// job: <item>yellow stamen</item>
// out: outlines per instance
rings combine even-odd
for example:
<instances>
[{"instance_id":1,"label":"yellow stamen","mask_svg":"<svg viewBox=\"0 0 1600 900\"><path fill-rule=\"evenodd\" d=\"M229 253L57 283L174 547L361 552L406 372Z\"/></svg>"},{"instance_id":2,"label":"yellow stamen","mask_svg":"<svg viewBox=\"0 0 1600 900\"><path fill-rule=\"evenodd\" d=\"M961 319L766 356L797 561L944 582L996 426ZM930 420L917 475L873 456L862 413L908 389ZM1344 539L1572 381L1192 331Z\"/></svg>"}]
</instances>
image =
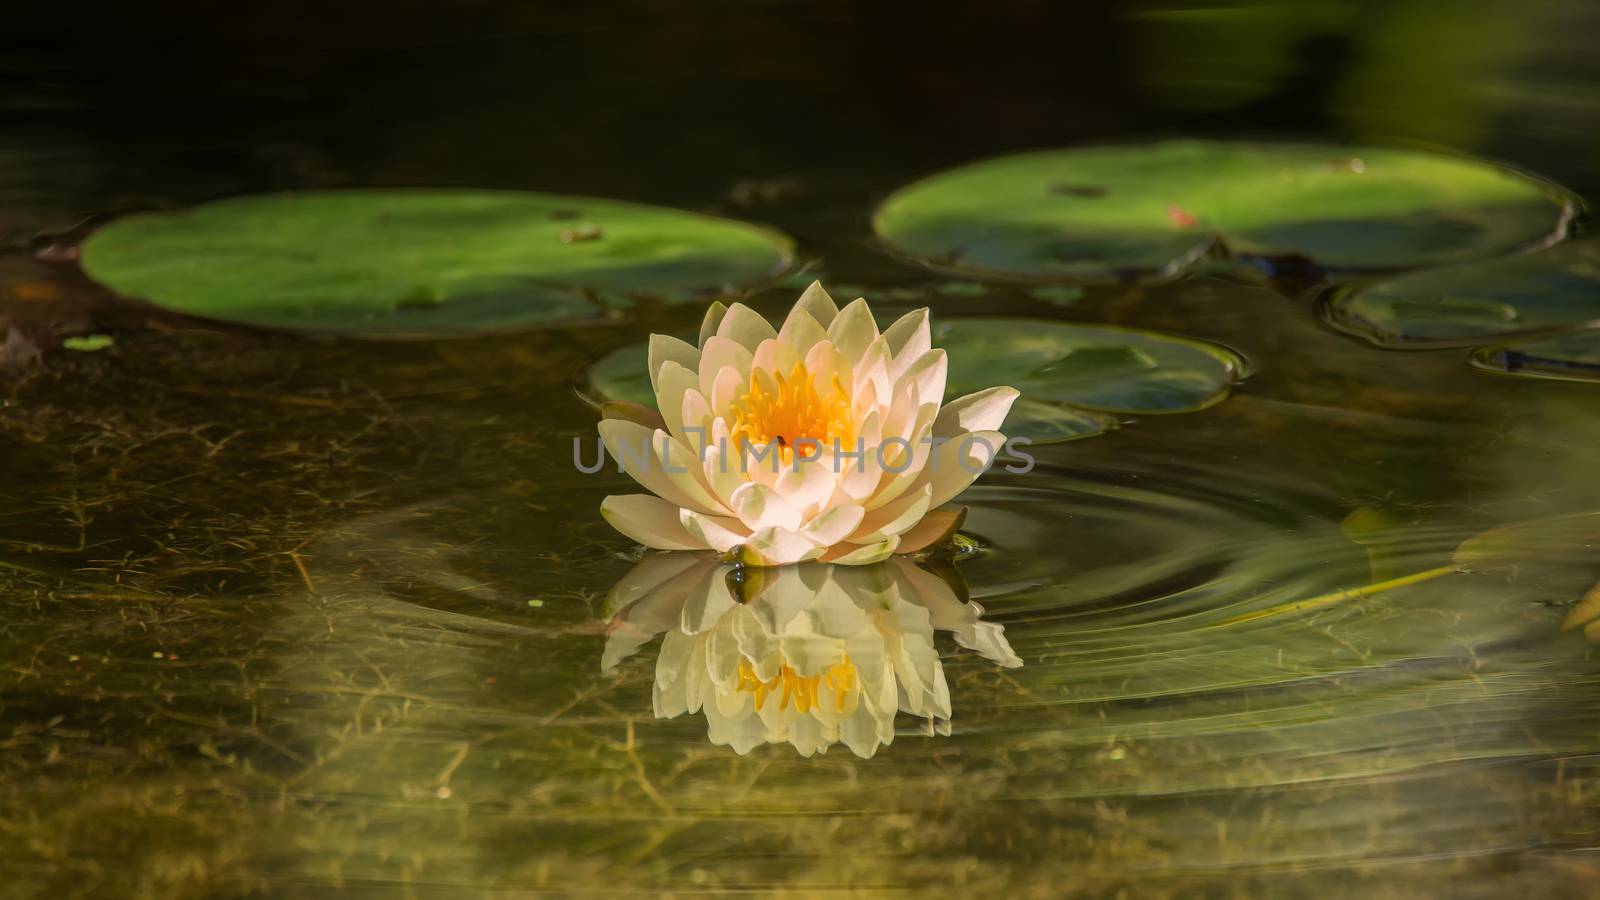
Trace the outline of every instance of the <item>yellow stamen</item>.
<instances>
[{"instance_id":1,"label":"yellow stamen","mask_svg":"<svg viewBox=\"0 0 1600 900\"><path fill-rule=\"evenodd\" d=\"M734 441L760 446L777 443L779 457L786 464L792 463L797 452L805 459L813 457L821 447L831 448L836 440L845 449L853 449L853 427L849 394L838 375L834 374L824 392L819 393L814 376L803 363L796 363L788 373L755 371L751 373L748 390L733 401L730 431Z\"/></svg>"}]
</instances>

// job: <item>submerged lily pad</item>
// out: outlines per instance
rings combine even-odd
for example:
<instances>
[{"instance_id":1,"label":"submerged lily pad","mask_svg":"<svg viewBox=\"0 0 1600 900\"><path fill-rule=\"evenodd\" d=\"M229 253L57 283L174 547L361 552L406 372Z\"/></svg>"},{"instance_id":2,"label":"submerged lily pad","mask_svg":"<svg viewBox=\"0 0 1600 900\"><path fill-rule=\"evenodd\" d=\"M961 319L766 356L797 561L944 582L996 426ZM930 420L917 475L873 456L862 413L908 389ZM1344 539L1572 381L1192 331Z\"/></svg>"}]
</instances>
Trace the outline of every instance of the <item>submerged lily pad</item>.
<instances>
[{"instance_id":1,"label":"submerged lily pad","mask_svg":"<svg viewBox=\"0 0 1600 900\"><path fill-rule=\"evenodd\" d=\"M1146 331L1048 320L1005 318L954 318L937 323L933 330L934 345L946 349L950 364L946 397L954 398L995 385L1012 385L1023 393L1002 429L1010 436L1028 438L1037 443L1052 443L1102 434L1118 426L1113 414L1159 414L1189 412L1210 406L1226 397L1243 364L1235 354L1218 345ZM643 345L629 345L601 357L580 375L580 391L592 401L623 400L654 406Z\"/></svg>"},{"instance_id":2,"label":"submerged lily pad","mask_svg":"<svg viewBox=\"0 0 1600 900\"><path fill-rule=\"evenodd\" d=\"M1220 245L1232 255L1249 259L1305 258L1327 273L1437 266L1527 248L1563 235L1577 203L1558 187L1484 162L1411 150L1189 141L1093 147L1027 153L967 165L912 184L891 196L875 213L874 228L891 246L943 268L1028 279L1101 279L1151 273L1174 274Z\"/></svg>"},{"instance_id":3,"label":"submerged lily pad","mask_svg":"<svg viewBox=\"0 0 1600 900\"><path fill-rule=\"evenodd\" d=\"M1600 321L1600 240L1591 239L1561 244L1534 254L1476 262L1409 274L1334 295L1326 306L1325 312L1333 324L1383 347L1426 347L1461 345L1519 333L1545 331Z\"/></svg>"},{"instance_id":4,"label":"submerged lily pad","mask_svg":"<svg viewBox=\"0 0 1600 900\"><path fill-rule=\"evenodd\" d=\"M233 198L174 212L135 215L117 221L91 235L82 248L82 266L91 277L121 294L196 316L273 327L389 334L447 333L532 325L588 317L640 300L688 302L777 275L790 261L790 240L765 228L688 212L603 199L512 191L404 189L286 193Z\"/></svg>"},{"instance_id":5,"label":"submerged lily pad","mask_svg":"<svg viewBox=\"0 0 1600 900\"><path fill-rule=\"evenodd\" d=\"M1600 328L1580 330L1558 335L1479 348L1472 353L1471 361L1474 366L1493 371L1522 376L1577 381L1600 381Z\"/></svg>"}]
</instances>

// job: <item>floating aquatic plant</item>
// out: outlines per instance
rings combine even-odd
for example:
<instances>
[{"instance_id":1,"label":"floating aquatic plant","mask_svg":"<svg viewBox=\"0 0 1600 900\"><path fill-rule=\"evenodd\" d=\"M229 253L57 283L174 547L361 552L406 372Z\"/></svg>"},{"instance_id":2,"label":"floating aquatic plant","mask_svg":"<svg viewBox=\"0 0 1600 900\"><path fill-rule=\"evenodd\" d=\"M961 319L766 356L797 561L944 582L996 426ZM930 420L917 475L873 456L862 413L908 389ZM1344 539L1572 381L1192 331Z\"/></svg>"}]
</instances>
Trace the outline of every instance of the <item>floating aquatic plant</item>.
<instances>
[{"instance_id":1,"label":"floating aquatic plant","mask_svg":"<svg viewBox=\"0 0 1600 900\"><path fill-rule=\"evenodd\" d=\"M762 281L781 272L790 262L790 240L766 228L678 210L596 198L513 191L396 189L281 193L231 198L183 210L128 216L90 234L81 251L85 272L115 292L200 317L279 328L404 335L470 332L589 318L640 302L683 303Z\"/></svg>"},{"instance_id":2,"label":"floating aquatic plant","mask_svg":"<svg viewBox=\"0 0 1600 900\"><path fill-rule=\"evenodd\" d=\"M606 497L601 511L615 528L652 549L729 551L748 564L775 565L811 560L859 565L881 561L893 553L921 551L958 527L960 513L940 508L972 483L1007 442L998 429L1019 393L1011 387L990 387L944 404L948 365L945 350L933 348L927 309L910 312L881 333L864 298L840 310L819 284L810 286L778 329L743 304L711 306L697 346L666 335L651 335L647 367L656 408L634 403L606 403L599 429L607 452L651 493Z\"/></svg>"},{"instance_id":3,"label":"floating aquatic plant","mask_svg":"<svg viewBox=\"0 0 1600 900\"><path fill-rule=\"evenodd\" d=\"M1600 240L1588 239L1563 244L1532 254L1470 263L1414 273L1330 294L1323 302L1324 315L1333 326L1387 349L1426 349L1479 345L1471 358L1475 366L1504 373L1571 380L1600 380L1600 335L1590 327L1600 323Z\"/></svg>"},{"instance_id":4,"label":"floating aquatic plant","mask_svg":"<svg viewBox=\"0 0 1600 900\"><path fill-rule=\"evenodd\" d=\"M875 212L874 229L892 248L941 269L1028 280L1069 281L1176 275L1207 255L1222 254L1276 271L1286 262L1332 275L1443 265L1531 248L1563 237L1578 202L1559 187L1492 164L1451 156L1392 148L1262 144L1184 140L1140 145L1083 147L1027 153L974 163L929 177L896 192Z\"/></svg>"}]
</instances>

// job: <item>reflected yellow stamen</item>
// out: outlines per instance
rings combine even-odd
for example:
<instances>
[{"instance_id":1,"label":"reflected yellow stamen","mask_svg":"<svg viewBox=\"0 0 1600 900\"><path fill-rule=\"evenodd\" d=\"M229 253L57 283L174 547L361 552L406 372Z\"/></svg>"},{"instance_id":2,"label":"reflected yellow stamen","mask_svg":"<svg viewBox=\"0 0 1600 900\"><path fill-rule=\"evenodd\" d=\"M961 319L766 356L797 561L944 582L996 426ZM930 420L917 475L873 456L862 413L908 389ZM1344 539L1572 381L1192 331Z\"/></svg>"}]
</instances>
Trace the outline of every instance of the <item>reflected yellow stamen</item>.
<instances>
[{"instance_id":1,"label":"reflected yellow stamen","mask_svg":"<svg viewBox=\"0 0 1600 900\"><path fill-rule=\"evenodd\" d=\"M838 375L834 375L825 393L819 393L814 376L803 363L796 363L789 373L772 372L768 383L761 372L752 372L747 391L733 402L730 432L736 445L742 442L754 446L777 443L779 457L787 464L792 463L796 452L802 453L802 459L814 457L819 450L809 442L831 448L836 440L842 448L853 449L850 397Z\"/></svg>"},{"instance_id":2,"label":"reflected yellow stamen","mask_svg":"<svg viewBox=\"0 0 1600 900\"><path fill-rule=\"evenodd\" d=\"M848 696L857 686L857 669L846 654L842 661L831 666L820 675L802 676L786 664L780 666L779 673L765 681L758 677L751 662L742 656L739 661L736 689L740 692L753 694L755 709L761 711L769 694L779 693L779 710L788 708L792 703L797 712L806 713L817 706L819 690L824 681L834 690L835 714L843 714Z\"/></svg>"}]
</instances>

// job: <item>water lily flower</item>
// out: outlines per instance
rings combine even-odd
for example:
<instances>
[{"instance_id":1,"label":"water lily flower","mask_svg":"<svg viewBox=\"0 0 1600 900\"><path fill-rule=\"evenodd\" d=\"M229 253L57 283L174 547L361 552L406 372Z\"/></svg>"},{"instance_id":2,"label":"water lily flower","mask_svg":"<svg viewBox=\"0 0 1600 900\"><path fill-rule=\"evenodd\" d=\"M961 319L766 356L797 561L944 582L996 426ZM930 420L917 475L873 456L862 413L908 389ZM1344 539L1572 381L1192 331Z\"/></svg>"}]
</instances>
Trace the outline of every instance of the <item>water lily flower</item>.
<instances>
[{"instance_id":1,"label":"water lily flower","mask_svg":"<svg viewBox=\"0 0 1600 900\"><path fill-rule=\"evenodd\" d=\"M1006 442L999 428L1019 393L1011 387L992 387L943 404L947 372L945 351L932 347L927 309L910 312L881 333L864 298L839 309L818 282L804 292L779 329L744 305L713 303L702 325L698 346L666 335L651 335L647 365L658 409L621 401L604 404L599 430L606 449L650 494L610 496L601 505L602 515L619 531L649 548L665 550L715 550L750 565L778 565L813 560L860 566L924 548L950 535L960 525L960 510L940 509L972 483Z\"/></svg>"},{"instance_id":2,"label":"water lily flower","mask_svg":"<svg viewBox=\"0 0 1600 900\"><path fill-rule=\"evenodd\" d=\"M806 757L842 742L864 759L894 740L896 715L903 712L926 721L936 730L948 735L951 710L948 684L933 642L935 629L953 632L957 643L1004 667L1022 666L997 624L982 622L980 605L960 601L950 584L902 556L873 567L845 567L814 563L777 569L747 569L737 590L728 576L736 568L713 557L651 553L614 588L605 604L613 613L601 665L608 674L657 635L665 633L656 663L653 693L654 711L659 719L704 712L710 740L742 755L763 744L788 742Z\"/></svg>"}]
</instances>

